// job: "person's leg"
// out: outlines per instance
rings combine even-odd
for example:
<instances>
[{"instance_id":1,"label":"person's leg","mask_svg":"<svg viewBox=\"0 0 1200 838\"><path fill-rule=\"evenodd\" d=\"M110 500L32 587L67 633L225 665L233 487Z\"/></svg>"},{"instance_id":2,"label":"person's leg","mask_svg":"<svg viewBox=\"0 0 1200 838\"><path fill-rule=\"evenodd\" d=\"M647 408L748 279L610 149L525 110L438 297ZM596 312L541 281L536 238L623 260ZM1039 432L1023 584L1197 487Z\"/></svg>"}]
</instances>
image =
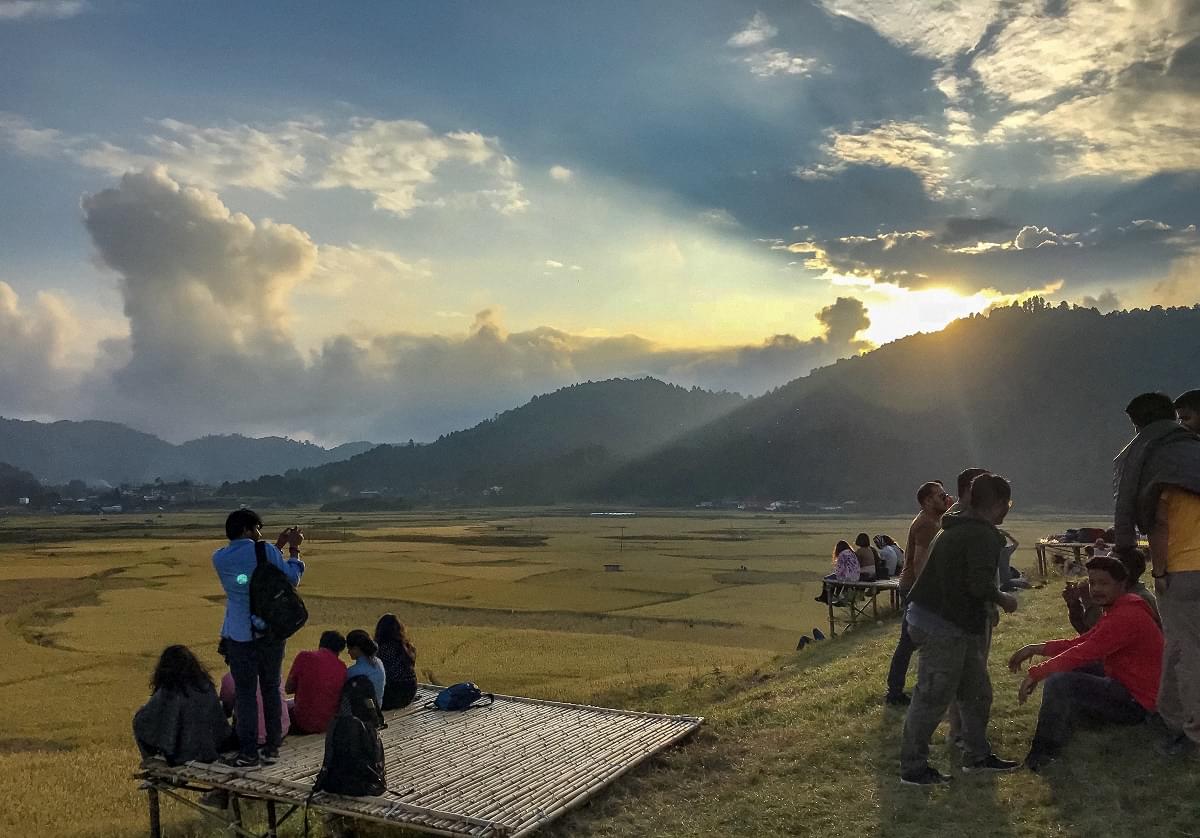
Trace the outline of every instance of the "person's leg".
<instances>
[{"instance_id":1,"label":"person's leg","mask_svg":"<svg viewBox=\"0 0 1200 838\"><path fill-rule=\"evenodd\" d=\"M951 704L947 713L947 718L949 727L947 735L948 743L960 748L965 748L965 737L963 731L963 725L962 714L956 698ZM983 658L985 666L989 657L994 623L990 621L985 628L983 644ZM998 614L994 618L998 623Z\"/></svg>"},{"instance_id":2,"label":"person's leg","mask_svg":"<svg viewBox=\"0 0 1200 838\"><path fill-rule=\"evenodd\" d=\"M281 670L285 646L285 641L265 638L255 640L258 682L263 696L263 712L266 740L263 746L265 750L277 750L282 739L281 705L278 697L280 688Z\"/></svg>"},{"instance_id":3,"label":"person's leg","mask_svg":"<svg viewBox=\"0 0 1200 838\"><path fill-rule=\"evenodd\" d=\"M1175 734L1183 734L1194 743L1200 743L1200 572L1183 572L1170 574L1167 591L1160 601L1165 641L1163 667L1158 710L1168 728Z\"/></svg>"},{"instance_id":4,"label":"person's leg","mask_svg":"<svg viewBox=\"0 0 1200 838\"><path fill-rule=\"evenodd\" d=\"M1054 673L1042 683L1043 695L1031 752L1057 755L1070 739L1075 723L1081 720L1113 724L1134 724L1143 720L1147 713L1132 697L1123 685L1111 678L1077 670L1072 672Z\"/></svg>"},{"instance_id":5,"label":"person's leg","mask_svg":"<svg viewBox=\"0 0 1200 838\"><path fill-rule=\"evenodd\" d=\"M905 721L901 753L901 776L908 777L919 775L927 769L930 739L944 715L951 700L956 693L963 666L963 641L953 635L930 633L909 625L910 635L918 651L917 679Z\"/></svg>"},{"instance_id":6,"label":"person's leg","mask_svg":"<svg viewBox=\"0 0 1200 838\"><path fill-rule=\"evenodd\" d=\"M987 664L990 629L986 635L970 636L964 640L963 662L956 694L956 704L959 712L963 745L963 765L978 764L992 754L992 750L986 735L993 695Z\"/></svg>"},{"instance_id":7,"label":"person's leg","mask_svg":"<svg viewBox=\"0 0 1200 838\"><path fill-rule=\"evenodd\" d=\"M905 683L912 655L916 647L911 638L906 618L902 613L900 637L892 657L887 680L887 700L902 700L905 696Z\"/></svg>"},{"instance_id":8,"label":"person's leg","mask_svg":"<svg viewBox=\"0 0 1200 838\"><path fill-rule=\"evenodd\" d=\"M235 727L240 755L257 757L257 733L258 705L257 699L258 677L258 665L254 642L242 642L229 640L227 644L230 669L233 676L235 688Z\"/></svg>"}]
</instances>

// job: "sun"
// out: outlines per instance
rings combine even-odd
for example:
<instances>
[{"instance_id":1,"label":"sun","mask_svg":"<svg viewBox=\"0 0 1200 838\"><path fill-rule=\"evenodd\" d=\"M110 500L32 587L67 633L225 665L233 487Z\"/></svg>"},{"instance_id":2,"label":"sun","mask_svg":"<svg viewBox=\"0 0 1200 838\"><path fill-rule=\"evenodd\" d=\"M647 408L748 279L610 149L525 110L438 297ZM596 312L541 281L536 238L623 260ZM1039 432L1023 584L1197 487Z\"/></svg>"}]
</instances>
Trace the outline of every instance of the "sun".
<instances>
[{"instance_id":1,"label":"sun","mask_svg":"<svg viewBox=\"0 0 1200 838\"><path fill-rule=\"evenodd\" d=\"M876 284L864 296L874 297L867 302L871 325L859 337L878 346L914 333L938 331L957 319L982 312L995 303L1002 295L983 292L965 295L948 288L909 289L887 284Z\"/></svg>"}]
</instances>

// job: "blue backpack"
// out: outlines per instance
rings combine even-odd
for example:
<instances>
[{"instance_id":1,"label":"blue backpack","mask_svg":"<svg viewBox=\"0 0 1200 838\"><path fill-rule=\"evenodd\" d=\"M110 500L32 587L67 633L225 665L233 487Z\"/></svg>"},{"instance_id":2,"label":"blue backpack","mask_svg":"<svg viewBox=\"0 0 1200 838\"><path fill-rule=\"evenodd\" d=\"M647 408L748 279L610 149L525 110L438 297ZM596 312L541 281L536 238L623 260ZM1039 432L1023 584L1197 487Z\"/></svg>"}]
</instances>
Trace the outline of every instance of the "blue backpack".
<instances>
[{"instance_id":1,"label":"blue backpack","mask_svg":"<svg viewBox=\"0 0 1200 838\"><path fill-rule=\"evenodd\" d=\"M464 711L476 707L490 706L494 701L494 695L490 693L483 693L473 682L465 682L443 688L434 699L425 705L427 709L454 711Z\"/></svg>"}]
</instances>

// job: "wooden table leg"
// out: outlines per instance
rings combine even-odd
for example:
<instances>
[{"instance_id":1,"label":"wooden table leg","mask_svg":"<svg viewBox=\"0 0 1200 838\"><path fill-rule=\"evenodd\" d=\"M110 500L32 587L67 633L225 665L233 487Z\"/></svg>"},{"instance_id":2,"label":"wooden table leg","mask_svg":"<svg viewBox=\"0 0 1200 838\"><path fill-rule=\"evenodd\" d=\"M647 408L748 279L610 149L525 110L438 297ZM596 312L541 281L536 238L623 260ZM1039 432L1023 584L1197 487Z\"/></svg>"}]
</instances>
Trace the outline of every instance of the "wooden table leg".
<instances>
[{"instance_id":1,"label":"wooden table leg","mask_svg":"<svg viewBox=\"0 0 1200 838\"><path fill-rule=\"evenodd\" d=\"M267 838L277 838L277 827L276 806L273 800L266 801L268 827Z\"/></svg>"},{"instance_id":2,"label":"wooden table leg","mask_svg":"<svg viewBox=\"0 0 1200 838\"><path fill-rule=\"evenodd\" d=\"M161 829L160 802L158 790L152 786L147 791L149 815L149 832L150 838L161 838L162 834Z\"/></svg>"},{"instance_id":3,"label":"wooden table leg","mask_svg":"<svg viewBox=\"0 0 1200 838\"><path fill-rule=\"evenodd\" d=\"M877 623L879 619L877 598L878 596L878 588L872 587L870 591L873 615L873 620Z\"/></svg>"},{"instance_id":4,"label":"wooden table leg","mask_svg":"<svg viewBox=\"0 0 1200 838\"><path fill-rule=\"evenodd\" d=\"M836 637L836 627L834 613L834 607L832 601L832 589L828 581L823 581L823 589L828 609L828 614L830 633L830 637Z\"/></svg>"}]
</instances>

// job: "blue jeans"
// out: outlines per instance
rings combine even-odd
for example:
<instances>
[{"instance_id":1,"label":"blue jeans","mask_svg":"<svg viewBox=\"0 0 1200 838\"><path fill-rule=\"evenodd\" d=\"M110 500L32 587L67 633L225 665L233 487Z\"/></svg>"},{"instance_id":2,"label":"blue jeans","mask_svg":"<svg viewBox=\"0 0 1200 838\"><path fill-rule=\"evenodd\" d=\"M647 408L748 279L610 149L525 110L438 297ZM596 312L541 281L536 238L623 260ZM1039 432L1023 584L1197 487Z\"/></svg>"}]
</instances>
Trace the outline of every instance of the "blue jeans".
<instances>
[{"instance_id":1,"label":"blue jeans","mask_svg":"<svg viewBox=\"0 0 1200 838\"><path fill-rule=\"evenodd\" d=\"M1053 674L1043 681L1043 694L1032 749L1056 753L1069 741L1074 725L1079 722L1107 724L1137 724L1146 718L1146 711L1132 697L1125 687L1113 678L1103 676L1102 670L1090 668Z\"/></svg>"},{"instance_id":2,"label":"blue jeans","mask_svg":"<svg viewBox=\"0 0 1200 838\"><path fill-rule=\"evenodd\" d=\"M240 753L246 756L258 756L258 695L260 690L264 699L262 704L266 738L263 748L278 749L282 738L281 703L278 699L285 641L260 637L250 642L227 640L228 660L235 687L236 734Z\"/></svg>"}]
</instances>

